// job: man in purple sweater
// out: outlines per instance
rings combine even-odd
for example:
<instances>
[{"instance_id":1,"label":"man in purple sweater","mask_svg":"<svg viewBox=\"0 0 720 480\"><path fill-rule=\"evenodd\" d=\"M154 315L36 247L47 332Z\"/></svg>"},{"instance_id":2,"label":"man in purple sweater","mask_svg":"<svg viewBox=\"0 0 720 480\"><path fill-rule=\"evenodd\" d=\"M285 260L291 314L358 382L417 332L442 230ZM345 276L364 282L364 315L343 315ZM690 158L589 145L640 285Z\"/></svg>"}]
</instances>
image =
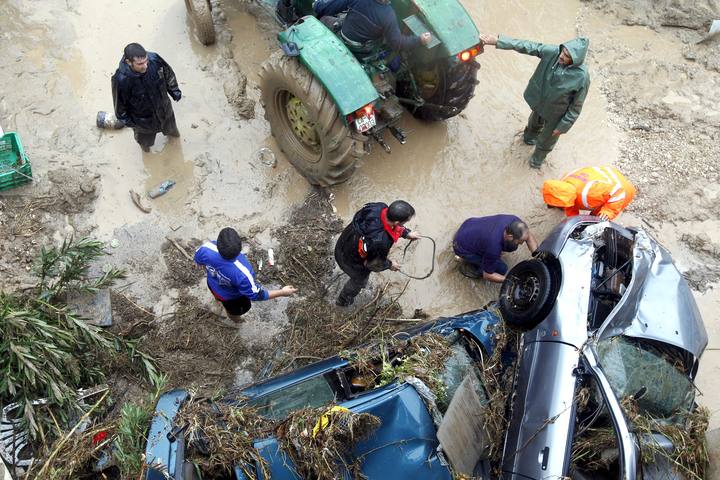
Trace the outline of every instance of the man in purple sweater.
<instances>
[{"instance_id":1,"label":"man in purple sweater","mask_svg":"<svg viewBox=\"0 0 720 480\"><path fill-rule=\"evenodd\" d=\"M526 224L516 216L502 214L490 216L469 218L461 225L454 238L453 247L455 254L463 260L463 264L460 270L465 276L476 279L480 278L499 283L504 282L508 267L501 259L502 252L511 252L516 250L519 245L525 243L532 254L538 247L538 243Z\"/></svg>"}]
</instances>

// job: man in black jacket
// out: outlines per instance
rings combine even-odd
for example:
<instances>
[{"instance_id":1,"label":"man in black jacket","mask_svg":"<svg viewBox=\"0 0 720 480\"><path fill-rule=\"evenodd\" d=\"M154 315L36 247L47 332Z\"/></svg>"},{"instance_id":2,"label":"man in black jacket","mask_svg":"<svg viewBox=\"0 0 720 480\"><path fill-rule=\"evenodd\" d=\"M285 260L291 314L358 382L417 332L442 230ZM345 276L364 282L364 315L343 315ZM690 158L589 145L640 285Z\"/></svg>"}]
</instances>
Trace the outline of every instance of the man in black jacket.
<instances>
[{"instance_id":1,"label":"man in black jacket","mask_svg":"<svg viewBox=\"0 0 720 480\"><path fill-rule=\"evenodd\" d=\"M403 225L414 216L415 210L410 204L402 200L396 200L389 206L383 203L369 203L355 214L352 221L341 234L335 246L335 258L339 266L350 278L345 284L336 302L338 306L350 306L360 291L366 286L370 273L389 269L395 271L399 270L399 264L387 258L389 251L400 237L412 240L419 239L419 232L412 232Z\"/></svg>"},{"instance_id":2,"label":"man in black jacket","mask_svg":"<svg viewBox=\"0 0 720 480\"><path fill-rule=\"evenodd\" d=\"M313 8L319 18L336 15L347 10L347 15L342 25L341 34L347 40L361 44L377 40L384 40L393 51L402 51L428 44L432 38L428 31L419 36L411 35L403 35L400 30L396 15L389 0L317 0L314 4Z\"/></svg>"},{"instance_id":3,"label":"man in black jacket","mask_svg":"<svg viewBox=\"0 0 720 480\"><path fill-rule=\"evenodd\" d=\"M173 110L168 94L176 101L180 100L182 95L175 75L171 67L156 53L147 51L138 43L131 43L125 47L123 56L111 82L115 114L119 121L132 128L136 141L146 153L154 143L156 135L159 131L168 136L179 137Z\"/></svg>"}]
</instances>

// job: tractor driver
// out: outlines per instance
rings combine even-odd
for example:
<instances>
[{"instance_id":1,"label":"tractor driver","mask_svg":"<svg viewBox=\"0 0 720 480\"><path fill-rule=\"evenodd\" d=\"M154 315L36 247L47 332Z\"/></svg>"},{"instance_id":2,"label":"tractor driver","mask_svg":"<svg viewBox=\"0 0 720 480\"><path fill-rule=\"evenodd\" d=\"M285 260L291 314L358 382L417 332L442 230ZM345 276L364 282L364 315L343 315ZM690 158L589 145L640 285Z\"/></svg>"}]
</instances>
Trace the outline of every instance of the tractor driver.
<instances>
[{"instance_id":1,"label":"tractor driver","mask_svg":"<svg viewBox=\"0 0 720 480\"><path fill-rule=\"evenodd\" d=\"M390 0L317 0L313 5L314 10L320 19L347 11L347 15L341 27L340 35L353 50L367 48L369 41L382 40L394 51L403 51L412 49L421 45L427 45L432 39L430 32L423 33L419 36L402 34L400 30L395 12L390 4Z\"/></svg>"}]
</instances>

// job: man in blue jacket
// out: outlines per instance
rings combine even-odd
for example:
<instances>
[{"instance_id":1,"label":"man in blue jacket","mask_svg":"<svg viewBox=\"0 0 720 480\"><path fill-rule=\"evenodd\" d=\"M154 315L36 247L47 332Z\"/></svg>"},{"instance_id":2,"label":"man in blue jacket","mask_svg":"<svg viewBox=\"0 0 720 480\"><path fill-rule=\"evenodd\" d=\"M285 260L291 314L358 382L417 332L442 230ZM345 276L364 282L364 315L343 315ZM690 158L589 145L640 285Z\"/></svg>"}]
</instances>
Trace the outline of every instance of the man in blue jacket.
<instances>
[{"instance_id":1,"label":"man in blue jacket","mask_svg":"<svg viewBox=\"0 0 720 480\"><path fill-rule=\"evenodd\" d=\"M133 129L135 140L146 153L154 143L156 134L161 131L165 136L180 137L169 95L177 102L182 96L175 74L170 66L156 53L146 51L140 44L132 43L125 47L124 54L116 71L111 79L111 83L115 114L118 120Z\"/></svg>"},{"instance_id":2,"label":"man in blue jacket","mask_svg":"<svg viewBox=\"0 0 720 480\"><path fill-rule=\"evenodd\" d=\"M376 40L383 40L394 51L403 51L412 49L421 45L427 45L431 40L431 34L426 32L419 36L411 35L403 35L400 30L396 15L389 0L319 0L314 3L314 10L319 18L336 15L347 10L347 15L342 25L341 34L345 40L363 45Z\"/></svg>"},{"instance_id":3,"label":"man in blue jacket","mask_svg":"<svg viewBox=\"0 0 720 480\"><path fill-rule=\"evenodd\" d=\"M227 227L221 230L216 242L210 241L205 243L196 250L194 259L197 264L204 267L207 273L207 286L215 298L222 303L230 320L237 322L241 321L241 316L251 308L251 301L262 301L278 297L291 296L298 290L291 286L285 286L279 290L267 290L256 282L254 272L247 258L241 253L242 242L238 233L233 228Z\"/></svg>"}]
</instances>

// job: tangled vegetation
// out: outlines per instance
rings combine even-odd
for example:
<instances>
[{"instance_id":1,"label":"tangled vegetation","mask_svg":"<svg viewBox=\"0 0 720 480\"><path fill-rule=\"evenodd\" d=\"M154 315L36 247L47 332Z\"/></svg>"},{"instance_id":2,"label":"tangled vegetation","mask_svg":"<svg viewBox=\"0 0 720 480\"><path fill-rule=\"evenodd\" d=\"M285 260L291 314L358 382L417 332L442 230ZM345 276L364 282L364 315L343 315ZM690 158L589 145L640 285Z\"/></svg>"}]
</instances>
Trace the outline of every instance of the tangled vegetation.
<instances>
[{"instance_id":1,"label":"tangled vegetation","mask_svg":"<svg viewBox=\"0 0 720 480\"><path fill-rule=\"evenodd\" d=\"M21 292L0 292L0 403L6 405L16 402L18 415L33 441L36 458L43 458L42 467L28 472L27 478L76 478L73 473L97 456L102 446L123 437L123 433L115 430L134 415L137 425L143 420L130 405L123 410L119 423L96 422L93 418L107 409L110 397L108 391L90 406L78 393L79 389L99 384L105 379L107 360L125 354L157 391L165 381L158 372L153 359L137 349L135 343L88 323L67 304L69 296L80 293L94 294L124 277L124 272L115 268L93 276L92 263L106 254L103 243L88 238L77 241L69 237L60 246L42 250L34 268L36 283L32 288ZM128 460L135 454L138 446L121 440L118 444ZM101 431L106 432L107 441L93 444L93 435ZM142 438L144 430L135 437ZM147 422L143 422L143 429L147 428Z\"/></svg>"}]
</instances>

